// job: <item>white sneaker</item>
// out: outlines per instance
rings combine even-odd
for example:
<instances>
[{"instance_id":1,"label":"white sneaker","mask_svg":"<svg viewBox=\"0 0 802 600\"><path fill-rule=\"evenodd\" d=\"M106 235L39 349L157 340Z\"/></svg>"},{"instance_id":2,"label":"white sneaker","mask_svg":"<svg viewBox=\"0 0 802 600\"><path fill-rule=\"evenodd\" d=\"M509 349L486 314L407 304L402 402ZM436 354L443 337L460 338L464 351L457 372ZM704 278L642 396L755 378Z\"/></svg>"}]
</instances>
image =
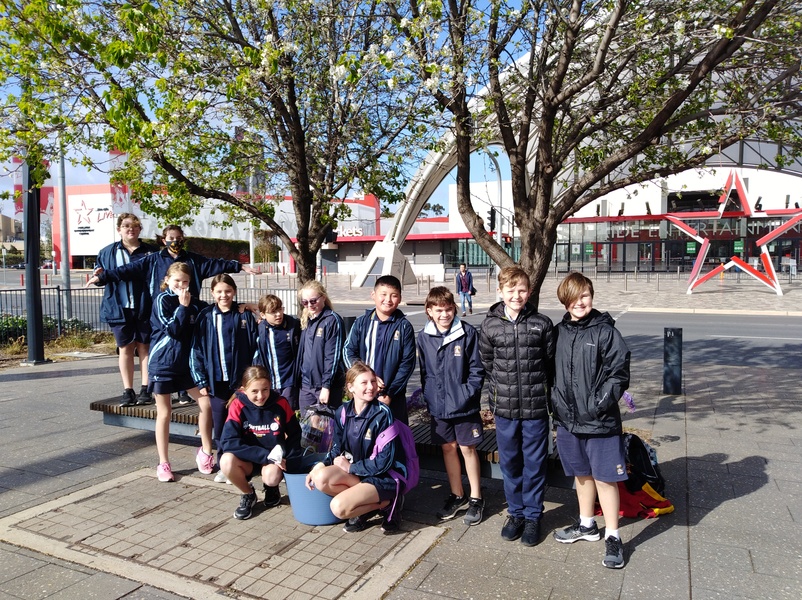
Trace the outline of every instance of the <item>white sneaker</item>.
<instances>
[{"instance_id":1,"label":"white sneaker","mask_svg":"<svg viewBox=\"0 0 802 600\"><path fill-rule=\"evenodd\" d=\"M224 473L220 470L219 469L214 478L214 482L219 483L230 483L230 482Z\"/></svg>"}]
</instances>

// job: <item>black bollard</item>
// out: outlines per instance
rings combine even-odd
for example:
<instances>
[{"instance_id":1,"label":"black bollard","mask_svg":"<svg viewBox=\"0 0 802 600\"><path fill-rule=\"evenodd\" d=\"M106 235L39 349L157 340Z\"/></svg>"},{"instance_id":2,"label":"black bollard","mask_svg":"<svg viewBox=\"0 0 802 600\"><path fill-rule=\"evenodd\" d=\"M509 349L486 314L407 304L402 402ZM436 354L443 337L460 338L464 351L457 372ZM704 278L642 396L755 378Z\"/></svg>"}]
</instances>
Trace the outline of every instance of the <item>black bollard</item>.
<instances>
[{"instance_id":1,"label":"black bollard","mask_svg":"<svg viewBox=\"0 0 802 600\"><path fill-rule=\"evenodd\" d=\"M347 337L357 317L353 316L346 316L344 317L343 317L345 332L346 337Z\"/></svg>"},{"instance_id":2,"label":"black bollard","mask_svg":"<svg viewBox=\"0 0 802 600\"><path fill-rule=\"evenodd\" d=\"M664 328L664 353L663 376L663 393L671 395L682 395L682 328Z\"/></svg>"}]
</instances>

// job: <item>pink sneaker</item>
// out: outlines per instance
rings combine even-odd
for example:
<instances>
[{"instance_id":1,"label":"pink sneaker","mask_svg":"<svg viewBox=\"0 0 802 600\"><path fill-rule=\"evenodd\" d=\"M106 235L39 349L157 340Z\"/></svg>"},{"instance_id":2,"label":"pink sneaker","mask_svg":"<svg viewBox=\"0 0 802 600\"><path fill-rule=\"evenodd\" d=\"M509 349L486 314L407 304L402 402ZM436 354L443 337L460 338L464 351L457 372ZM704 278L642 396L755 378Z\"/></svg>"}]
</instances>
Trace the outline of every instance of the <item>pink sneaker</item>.
<instances>
[{"instance_id":1,"label":"pink sneaker","mask_svg":"<svg viewBox=\"0 0 802 600\"><path fill-rule=\"evenodd\" d=\"M157 477L160 482L171 482L175 481L175 479L169 462L165 462L157 465Z\"/></svg>"},{"instance_id":2,"label":"pink sneaker","mask_svg":"<svg viewBox=\"0 0 802 600\"><path fill-rule=\"evenodd\" d=\"M198 469L202 474L211 474L213 470L215 462L214 461L214 455L206 454L201 447L198 450L196 454L196 461Z\"/></svg>"}]
</instances>

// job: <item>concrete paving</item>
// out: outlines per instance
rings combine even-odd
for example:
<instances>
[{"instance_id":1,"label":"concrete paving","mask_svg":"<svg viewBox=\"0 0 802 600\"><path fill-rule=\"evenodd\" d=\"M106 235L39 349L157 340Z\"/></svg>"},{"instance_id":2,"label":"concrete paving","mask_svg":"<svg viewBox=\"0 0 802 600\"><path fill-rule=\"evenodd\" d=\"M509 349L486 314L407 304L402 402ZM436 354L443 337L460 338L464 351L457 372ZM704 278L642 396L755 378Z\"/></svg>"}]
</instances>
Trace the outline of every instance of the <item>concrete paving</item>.
<instances>
[{"instance_id":1,"label":"concrete paving","mask_svg":"<svg viewBox=\"0 0 802 600\"><path fill-rule=\"evenodd\" d=\"M796 528L802 516L802 395L799 391L798 360L789 361L784 357L744 369L736 357L720 356L719 364L685 365L682 396L661 394L662 364L633 356L632 392L639 410L625 416L625 425L651 440L656 448L676 512L653 520L623 519L621 531L627 550L627 568L613 572L601 566L603 543L556 544L547 532L570 523L577 510L573 491L554 487L547 490L542 542L532 549L499 537L506 510L499 482L485 480L486 516L480 525L466 528L459 519L439 524L433 516L448 491L443 474L425 470L420 486L409 495L401 533L385 537L377 525L357 534L345 534L339 526L307 526L296 523L286 497L278 508L257 511L248 522L232 519L239 492L194 470L194 445L173 441L170 456L179 478L175 484L159 484L155 478L156 454L152 434L103 425L101 414L88 411L89 402L116 395L119 381L115 357L101 357L0 371L0 598L50 599L289 598L511 598L799 598L802 594L802 540ZM782 298L758 283L728 279L711 282L689 297L681 281L640 277L636 280L596 278L596 295L604 309L750 313L768 311L794 319L802 315L800 282L785 285ZM364 304L366 290L349 290L347 276L329 276L326 283L335 305ZM475 313L495 300L493 283L479 282ZM544 284L541 307L556 307L554 278ZM421 302L427 283L405 289L406 302Z\"/></svg>"}]
</instances>

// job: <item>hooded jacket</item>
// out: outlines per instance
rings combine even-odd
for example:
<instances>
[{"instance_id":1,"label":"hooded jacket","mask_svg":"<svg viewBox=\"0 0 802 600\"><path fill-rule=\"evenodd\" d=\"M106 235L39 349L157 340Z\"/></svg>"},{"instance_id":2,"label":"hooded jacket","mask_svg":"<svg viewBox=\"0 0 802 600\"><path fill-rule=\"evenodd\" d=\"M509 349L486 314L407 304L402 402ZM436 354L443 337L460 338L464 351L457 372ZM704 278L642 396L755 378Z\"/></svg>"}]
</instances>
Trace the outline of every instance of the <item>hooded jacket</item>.
<instances>
[{"instance_id":1,"label":"hooded jacket","mask_svg":"<svg viewBox=\"0 0 802 600\"><path fill-rule=\"evenodd\" d=\"M526 304L514 322L506 316L504 302L498 302L490 308L481 326L480 341L480 355L485 368L491 408L496 415L508 419L544 419L548 417L547 399L550 385L553 379L553 363L555 347L555 331L551 320L546 316L537 312L531 304Z\"/></svg>"},{"instance_id":2,"label":"hooded jacket","mask_svg":"<svg viewBox=\"0 0 802 600\"><path fill-rule=\"evenodd\" d=\"M622 433L621 415L618 403L630 380L630 352L610 315L592 308L589 315L578 321L572 321L568 312L558 326L558 338L555 357L556 375L552 398L555 420L571 433L580 435L601 436L617 435Z\"/></svg>"},{"instance_id":3,"label":"hooded jacket","mask_svg":"<svg viewBox=\"0 0 802 600\"><path fill-rule=\"evenodd\" d=\"M100 320L112 326L124 325L126 321L123 309L127 307L132 309L137 320L146 322L150 320L152 307L151 294L143 280L137 279L127 282L111 283L105 286L104 293L100 308ZM142 260L158 249L154 246L142 242L132 253L127 250L120 240L101 249L98 254L96 266L104 271Z\"/></svg>"},{"instance_id":4,"label":"hooded jacket","mask_svg":"<svg viewBox=\"0 0 802 600\"><path fill-rule=\"evenodd\" d=\"M455 317L448 332L440 333L434 321L429 321L417 337L417 343L423 395L431 415L441 419L450 419L478 413L480 409L480 401L485 372L479 353L479 334L473 326Z\"/></svg>"},{"instance_id":5,"label":"hooded jacket","mask_svg":"<svg viewBox=\"0 0 802 600\"><path fill-rule=\"evenodd\" d=\"M260 465L267 465L269 452L277 445L281 446L288 464L288 471L298 466L290 467L292 463L299 461L302 453L301 444L301 429L297 418L288 401L273 389L265 405L260 407L252 403L244 393L238 392L228 408L228 417L224 425L220 443L222 452L234 454L238 459Z\"/></svg>"}]
</instances>

